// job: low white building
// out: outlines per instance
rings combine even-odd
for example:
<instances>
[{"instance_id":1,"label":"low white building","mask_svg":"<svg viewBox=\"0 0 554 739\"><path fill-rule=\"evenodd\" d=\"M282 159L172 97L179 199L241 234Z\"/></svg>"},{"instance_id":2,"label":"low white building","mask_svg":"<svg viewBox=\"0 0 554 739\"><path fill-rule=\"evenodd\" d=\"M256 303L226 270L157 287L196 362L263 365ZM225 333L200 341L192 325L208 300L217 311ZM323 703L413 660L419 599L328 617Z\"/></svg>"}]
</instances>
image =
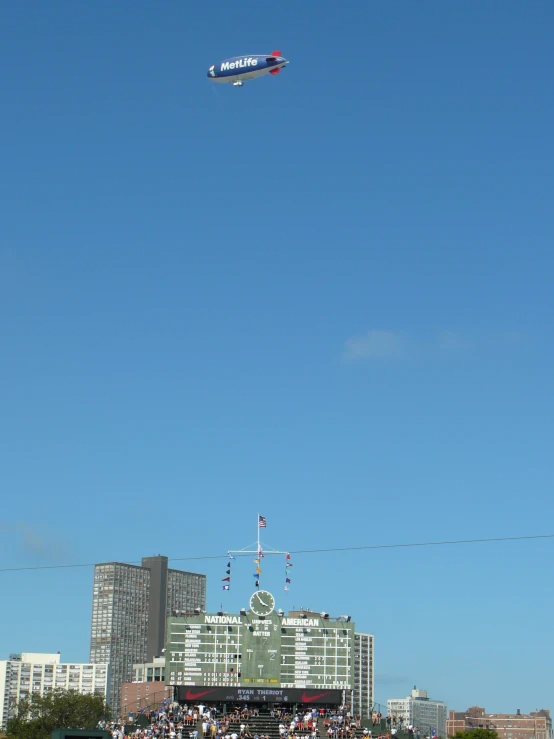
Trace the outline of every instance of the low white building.
<instances>
[{"instance_id":1,"label":"low white building","mask_svg":"<svg viewBox=\"0 0 554 739\"><path fill-rule=\"evenodd\" d=\"M54 689L74 690L84 694L98 693L105 697L108 684L109 665L105 664L77 664L61 663L60 654L23 653L12 654L8 660L0 660L0 728L5 729L8 719L14 715L18 702L32 693L42 695Z\"/></svg>"},{"instance_id":2,"label":"low white building","mask_svg":"<svg viewBox=\"0 0 554 739\"><path fill-rule=\"evenodd\" d=\"M397 719L402 718L404 727L412 726L420 731L422 736L435 734L439 737L446 739L447 704L443 702L429 699L427 691L418 689L414 686L411 696L401 699L388 699L387 704L388 715Z\"/></svg>"}]
</instances>

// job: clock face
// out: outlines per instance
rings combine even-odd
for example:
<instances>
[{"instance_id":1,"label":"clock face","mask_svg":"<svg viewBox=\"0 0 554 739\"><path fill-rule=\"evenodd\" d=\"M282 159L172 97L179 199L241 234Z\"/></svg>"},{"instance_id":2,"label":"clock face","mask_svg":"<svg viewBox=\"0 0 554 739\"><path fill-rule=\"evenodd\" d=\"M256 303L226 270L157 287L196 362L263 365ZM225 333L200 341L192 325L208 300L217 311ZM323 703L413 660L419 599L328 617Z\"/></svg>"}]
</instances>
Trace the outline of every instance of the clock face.
<instances>
[{"instance_id":1,"label":"clock face","mask_svg":"<svg viewBox=\"0 0 554 739\"><path fill-rule=\"evenodd\" d=\"M261 590L254 592L250 599L250 608L253 613L258 616L267 616L274 610L275 602L273 596L268 591Z\"/></svg>"}]
</instances>

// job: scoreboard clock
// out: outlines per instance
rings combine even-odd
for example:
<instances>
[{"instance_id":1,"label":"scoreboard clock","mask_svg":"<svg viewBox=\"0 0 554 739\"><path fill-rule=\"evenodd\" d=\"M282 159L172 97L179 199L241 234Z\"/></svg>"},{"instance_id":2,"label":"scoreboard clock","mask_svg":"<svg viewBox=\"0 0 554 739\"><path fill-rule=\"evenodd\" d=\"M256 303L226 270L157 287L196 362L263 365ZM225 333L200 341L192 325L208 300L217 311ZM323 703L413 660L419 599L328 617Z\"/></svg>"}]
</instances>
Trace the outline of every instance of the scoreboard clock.
<instances>
[{"instance_id":1,"label":"scoreboard clock","mask_svg":"<svg viewBox=\"0 0 554 739\"><path fill-rule=\"evenodd\" d=\"M253 613L259 617L263 617L267 616L273 612L275 605L275 601L272 595L268 591L262 590L258 590L251 595L250 602L250 608Z\"/></svg>"}]
</instances>

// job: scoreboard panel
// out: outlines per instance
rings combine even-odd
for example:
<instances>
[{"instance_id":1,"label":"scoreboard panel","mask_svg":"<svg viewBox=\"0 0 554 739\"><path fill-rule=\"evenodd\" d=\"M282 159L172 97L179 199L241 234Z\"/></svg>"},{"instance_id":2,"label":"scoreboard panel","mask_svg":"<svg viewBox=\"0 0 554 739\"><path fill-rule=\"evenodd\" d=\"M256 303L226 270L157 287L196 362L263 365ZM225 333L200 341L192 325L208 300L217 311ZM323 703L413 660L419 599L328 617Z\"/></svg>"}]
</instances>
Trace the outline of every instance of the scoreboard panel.
<instances>
[{"instance_id":1,"label":"scoreboard panel","mask_svg":"<svg viewBox=\"0 0 554 739\"><path fill-rule=\"evenodd\" d=\"M166 684L182 686L343 690L353 688L353 669L354 623L344 621L331 621L313 613L308 613L306 618L281 616L273 611L262 617L250 611L245 615L226 615L205 614L187 617L170 617L168 621L166 655Z\"/></svg>"},{"instance_id":2,"label":"scoreboard panel","mask_svg":"<svg viewBox=\"0 0 554 739\"><path fill-rule=\"evenodd\" d=\"M283 618L281 630L281 663L280 678L282 686L290 688L298 687L331 688L352 688L351 672L352 673L353 624L342 623L338 626L320 618L312 618L311 613L308 619Z\"/></svg>"}]
</instances>

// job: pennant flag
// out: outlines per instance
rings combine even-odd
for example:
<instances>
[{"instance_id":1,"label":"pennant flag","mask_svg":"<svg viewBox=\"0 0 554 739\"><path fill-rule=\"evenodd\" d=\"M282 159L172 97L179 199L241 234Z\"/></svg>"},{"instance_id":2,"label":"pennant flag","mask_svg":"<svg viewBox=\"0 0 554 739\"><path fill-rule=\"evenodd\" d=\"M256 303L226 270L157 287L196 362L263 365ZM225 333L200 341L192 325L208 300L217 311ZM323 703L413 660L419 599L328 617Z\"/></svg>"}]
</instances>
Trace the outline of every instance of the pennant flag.
<instances>
[{"instance_id":1,"label":"pennant flag","mask_svg":"<svg viewBox=\"0 0 554 739\"><path fill-rule=\"evenodd\" d=\"M285 579L285 583L286 583L284 587L285 591L288 590L287 584L291 583L291 580L289 576L290 573L288 569L294 565L289 561L291 557L290 553L286 553L286 564L285 575L286 575Z\"/></svg>"},{"instance_id":2,"label":"pennant flag","mask_svg":"<svg viewBox=\"0 0 554 739\"><path fill-rule=\"evenodd\" d=\"M286 591L288 591L288 588L285 584L284 589Z\"/></svg>"},{"instance_id":3,"label":"pennant flag","mask_svg":"<svg viewBox=\"0 0 554 739\"><path fill-rule=\"evenodd\" d=\"M262 572L260 568L258 567L256 567L256 572L257 574L261 574Z\"/></svg>"},{"instance_id":4,"label":"pennant flag","mask_svg":"<svg viewBox=\"0 0 554 739\"><path fill-rule=\"evenodd\" d=\"M255 586L258 587L259 587L259 583L258 579L255 583Z\"/></svg>"},{"instance_id":5,"label":"pennant flag","mask_svg":"<svg viewBox=\"0 0 554 739\"><path fill-rule=\"evenodd\" d=\"M226 572L227 575L230 575L231 574L231 570L229 569L227 569Z\"/></svg>"},{"instance_id":6,"label":"pennant flag","mask_svg":"<svg viewBox=\"0 0 554 739\"><path fill-rule=\"evenodd\" d=\"M221 581L226 582L224 581L230 582L230 577L226 577L221 579L223 580Z\"/></svg>"},{"instance_id":7,"label":"pennant flag","mask_svg":"<svg viewBox=\"0 0 554 739\"><path fill-rule=\"evenodd\" d=\"M257 558L253 560L254 563L259 564L260 562L261 561Z\"/></svg>"},{"instance_id":8,"label":"pennant flag","mask_svg":"<svg viewBox=\"0 0 554 739\"><path fill-rule=\"evenodd\" d=\"M258 577L258 573L254 573L253 576L253 577L257 579Z\"/></svg>"},{"instance_id":9,"label":"pennant flag","mask_svg":"<svg viewBox=\"0 0 554 739\"><path fill-rule=\"evenodd\" d=\"M228 585L223 585L223 590L230 590L230 585L226 584Z\"/></svg>"},{"instance_id":10,"label":"pennant flag","mask_svg":"<svg viewBox=\"0 0 554 739\"><path fill-rule=\"evenodd\" d=\"M266 528L267 526L266 522L266 518L263 516L259 515L259 528Z\"/></svg>"},{"instance_id":11,"label":"pennant flag","mask_svg":"<svg viewBox=\"0 0 554 739\"><path fill-rule=\"evenodd\" d=\"M229 553L228 553L230 561L231 560L236 560L236 558L234 556Z\"/></svg>"},{"instance_id":12,"label":"pennant flag","mask_svg":"<svg viewBox=\"0 0 554 739\"><path fill-rule=\"evenodd\" d=\"M231 562L228 562L227 565L228 568L232 567L231 566Z\"/></svg>"}]
</instances>

